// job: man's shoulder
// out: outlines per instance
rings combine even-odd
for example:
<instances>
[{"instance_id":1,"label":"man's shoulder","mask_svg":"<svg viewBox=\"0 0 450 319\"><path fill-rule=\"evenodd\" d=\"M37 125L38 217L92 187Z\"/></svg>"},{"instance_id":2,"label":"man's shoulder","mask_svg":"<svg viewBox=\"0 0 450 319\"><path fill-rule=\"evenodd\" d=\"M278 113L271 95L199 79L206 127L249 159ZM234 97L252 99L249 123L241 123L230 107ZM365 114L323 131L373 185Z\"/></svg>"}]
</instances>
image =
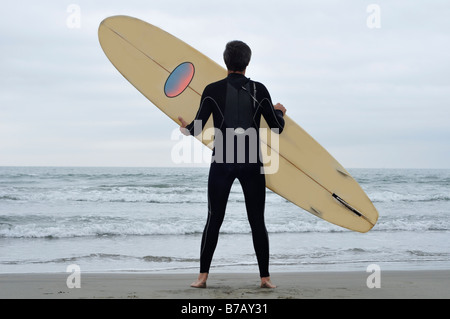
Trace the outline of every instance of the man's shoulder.
<instances>
[{"instance_id":1,"label":"man's shoulder","mask_svg":"<svg viewBox=\"0 0 450 319\"><path fill-rule=\"evenodd\" d=\"M224 86L225 84L226 86L226 78L220 80L219 81L213 82L209 84L205 87L205 91L208 90L213 90Z\"/></svg>"},{"instance_id":2,"label":"man's shoulder","mask_svg":"<svg viewBox=\"0 0 450 319\"><path fill-rule=\"evenodd\" d=\"M264 94L268 94L268 91L266 87L263 83L256 81L254 81L252 80L253 83L255 83L255 85L257 92L263 93Z\"/></svg>"},{"instance_id":3,"label":"man's shoulder","mask_svg":"<svg viewBox=\"0 0 450 319\"><path fill-rule=\"evenodd\" d=\"M213 82L207 85L204 90L204 93L210 94L214 92L223 92L223 89L226 88L228 81L227 83L227 78L225 78L214 82ZM263 83L256 81L250 79L250 85L253 86L252 82L253 84L254 82L257 91L261 94L266 95L268 94L268 91L266 87Z\"/></svg>"}]
</instances>

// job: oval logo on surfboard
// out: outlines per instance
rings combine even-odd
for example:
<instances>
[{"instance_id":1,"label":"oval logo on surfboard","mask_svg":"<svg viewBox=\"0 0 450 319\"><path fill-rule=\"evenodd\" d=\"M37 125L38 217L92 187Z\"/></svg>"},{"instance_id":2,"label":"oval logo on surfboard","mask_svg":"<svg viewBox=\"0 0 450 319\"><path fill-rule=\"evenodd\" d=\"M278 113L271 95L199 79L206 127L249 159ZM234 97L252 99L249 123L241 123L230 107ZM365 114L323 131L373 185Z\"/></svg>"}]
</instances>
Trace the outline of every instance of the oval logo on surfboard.
<instances>
[{"instance_id":1,"label":"oval logo on surfboard","mask_svg":"<svg viewBox=\"0 0 450 319\"><path fill-rule=\"evenodd\" d=\"M182 93L188 87L194 76L195 69L193 64L189 62L184 62L176 67L169 76L166 81L164 88L165 95L170 98L176 97Z\"/></svg>"}]
</instances>

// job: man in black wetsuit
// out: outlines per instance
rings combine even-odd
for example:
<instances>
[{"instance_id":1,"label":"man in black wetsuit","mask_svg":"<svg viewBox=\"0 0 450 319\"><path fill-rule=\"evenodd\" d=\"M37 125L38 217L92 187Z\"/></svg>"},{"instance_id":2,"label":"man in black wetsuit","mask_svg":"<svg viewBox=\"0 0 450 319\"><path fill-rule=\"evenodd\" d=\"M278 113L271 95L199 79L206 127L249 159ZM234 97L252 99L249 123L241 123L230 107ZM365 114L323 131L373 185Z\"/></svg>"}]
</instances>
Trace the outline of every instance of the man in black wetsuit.
<instances>
[{"instance_id":1,"label":"man in black wetsuit","mask_svg":"<svg viewBox=\"0 0 450 319\"><path fill-rule=\"evenodd\" d=\"M200 257L200 273L198 279L190 286L200 288L206 287L206 283L212 258L217 244L219 233L224 217L229 194L233 181L237 178L241 184L244 194L248 218L251 228L254 247L258 263L261 280L261 288L276 288L270 281L269 266L269 241L264 219L265 195L265 177L261 158L259 132L261 116L263 116L273 132L280 134L284 127L283 117L286 111L282 104L273 105L269 93L263 84L252 81L244 75L251 58L251 50L246 44L240 41L232 41L227 44L224 54L224 58L228 71L227 78L208 85L204 90L198 112L194 120L189 125L184 119L179 117L181 124L180 130L183 134L196 136L200 134L209 118L212 114L214 125L214 146L208 181L208 216L202 237Z\"/></svg>"}]
</instances>

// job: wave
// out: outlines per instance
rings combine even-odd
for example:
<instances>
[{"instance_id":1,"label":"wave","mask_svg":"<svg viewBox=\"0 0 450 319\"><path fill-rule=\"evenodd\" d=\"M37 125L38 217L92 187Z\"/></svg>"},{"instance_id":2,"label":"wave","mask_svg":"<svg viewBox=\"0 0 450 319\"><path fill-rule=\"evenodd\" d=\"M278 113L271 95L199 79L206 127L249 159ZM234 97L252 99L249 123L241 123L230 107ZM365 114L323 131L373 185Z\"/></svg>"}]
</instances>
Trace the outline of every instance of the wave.
<instances>
[{"instance_id":1,"label":"wave","mask_svg":"<svg viewBox=\"0 0 450 319\"><path fill-rule=\"evenodd\" d=\"M430 252L418 250L407 250L407 254L408 253L413 256L424 257L438 257L436 258L445 257L450 257L450 253L444 252Z\"/></svg>"},{"instance_id":2,"label":"wave","mask_svg":"<svg viewBox=\"0 0 450 319\"><path fill-rule=\"evenodd\" d=\"M208 172L207 168L190 169L172 168L34 168L14 168L0 167L1 176L0 203L35 202L59 202L112 203L206 203L207 178ZM376 203L415 202L450 202L450 170L373 170L357 169L352 171L355 179L359 181L372 201ZM236 193L243 194L239 187L232 191L231 201L242 202L242 197L238 197ZM283 199L275 195L267 197L268 203L284 203Z\"/></svg>"},{"instance_id":3,"label":"wave","mask_svg":"<svg viewBox=\"0 0 450 319\"><path fill-rule=\"evenodd\" d=\"M18 197L16 196L6 195L2 195L4 196L0 196L0 201L4 200L5 201L18 201L22 200Z\"/></svg>"},{"instance_id":4,"label":"wave","mask_svg":"<svg viewBox=\"0 0 450 319\"><path fill-rule=\"evenodd\" d=\"M20 201L24 203L45 203L56 202L60 205L65 205L64 202L70 203L71 202L98 203L154 203L159 204L165 203L169 204L192 203L207 203L207 187L189 188L185 186L178 186L178 187L158 185L156 188L152 187L133 186L98 188L68 188L40 190L39 189L31 190L16 189L5 194L0 194L0 202L15 202ZM244 197L242 193L239 189L232 189L228 202L244 202ZM270 192L266 197L266 203L277 203L288 202L279 196Z\"/></svg>"},{"instance_id":5,"label":"wave","mask_svg":"<svg viewBox=\"0 0 450 319\"><path fill-rule=\"evenodd\" d=\"M28 191L20 189L16 189L5 194L0 194L0 201L10 202L15 201L29 202L34 203L39 202L44 203L57 202L61 204L64 202L84 202L99 203L103 202L144 203L191 203L206 202L206 190L188 189L184 187L178 188L169 187L165 188L128 187L116 188L102 189L97 188L87 189L78 188L72 189L46 189L40 190L36 189Z\"/></svg>"},{"instance_id":6,"label":"wave","mask_svg":"<svg viewBox=\"0 0 450 319\"><path fill-rule=\"evenodd\" d=\"M121 260L130 260L130 259L143 262L154 263L172 263L170 262L184 263L199 262L199 258L185 258L166 256L154 256L150 255L141 257L137 256L124 255L120 254L96 253L92 253L87 255L83 255L42 260L34 259L17 260L1 261L0 264L7 265L41 264L65 264L87 262L98 260L104 261Z\"/></svg>"},{"instance_id":7,"label":"wave","mask_svg":"<svg viewBox=\"0 0 450 319\"><path fill-rule=\"evenodd\" d=\"M86 216L61 219L49 216L29 216L15 217L8 216L0 218L0 238L43 238L48 239L92 237L141 236L167 236L190 235L201 235L204 227L204 218L178 218L173 215L153 220L137 219L132 219L124 217ZM450 231L450 218L415 220L406 218L392 219L385 219L381 218L371 232L446 232ZM278 221L266 220L267 231L272 234L295 233L328 233L351 232L348 230L318 219L287 221L282 224ZM243 218L239 220L227 219L222 226L221 234L251 234L247 219Z\"/></svg>"},{"instance_id":8,"label":"wave","mask_svg":"<svg viewBox=\"0 0 450 319\"><path fill-rule=\"evenodd\" d=\"M169 183L168 184L160 183L142 185L131 184L117 185L80 186L42 187L29 187L18 186L0 189L0 202L15 202L20 201L25 202L86 202L99 203L103 202L142 203L207 203L207 188L206 184L201 184L194 187L184 184L176 185ZM369 198L375 203L416 202L450 202L450 193L447 187L443 188L429 189L417 194L417 190L366 190ZM239 186L232 189L230 195L230 201L243 202L243 195ZM267 203L282 203L288 201L268 190L266 198Z\"/></svg>"},{"instance_id":9,"label":"wave","mask_svg":"<svg viewBox=\"0 0 450 319\"><path fill-rule=\"evenodd\" d=\"M368 196L374 203L379 202L431 202L450 201L450 193L425 193L421 194L403 193L396 192L390 191L379 191L377 192L368 192Z\"/></svg>"}]
</instances>

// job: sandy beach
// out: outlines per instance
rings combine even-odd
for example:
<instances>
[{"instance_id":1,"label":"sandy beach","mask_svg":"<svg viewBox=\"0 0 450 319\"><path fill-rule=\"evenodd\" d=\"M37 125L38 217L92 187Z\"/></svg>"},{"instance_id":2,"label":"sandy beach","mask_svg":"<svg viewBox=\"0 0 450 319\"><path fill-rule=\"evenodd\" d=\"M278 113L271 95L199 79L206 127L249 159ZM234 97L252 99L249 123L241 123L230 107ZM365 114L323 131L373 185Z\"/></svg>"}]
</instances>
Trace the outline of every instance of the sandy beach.
<instances>
[{"instance_id":1,"label":"sandy beach","mask_svg":"<svg viewBox=\"0 0 450 319\"><path fill-rule=\"evenodd\" d=\"M371 273L361 272L272 273L272 281L279 286L275 289L262 289L258 287L259 279L255 274L231 273L211 273L207 289L197 289L188 287L195 278L196 274L156 274L134 273L88 273L80 275L80 288L68 288L66 281L70 273L38 274L0 274L0 298L49 299L108 299L112 298L123 299L135 298L144 299L309 299L314 298L349 299L440 298L450 298L450 270L435 270L431 271L382 271L380 279L380 288L368 288L367 279Z\"/></svg>"}]
</instances>

